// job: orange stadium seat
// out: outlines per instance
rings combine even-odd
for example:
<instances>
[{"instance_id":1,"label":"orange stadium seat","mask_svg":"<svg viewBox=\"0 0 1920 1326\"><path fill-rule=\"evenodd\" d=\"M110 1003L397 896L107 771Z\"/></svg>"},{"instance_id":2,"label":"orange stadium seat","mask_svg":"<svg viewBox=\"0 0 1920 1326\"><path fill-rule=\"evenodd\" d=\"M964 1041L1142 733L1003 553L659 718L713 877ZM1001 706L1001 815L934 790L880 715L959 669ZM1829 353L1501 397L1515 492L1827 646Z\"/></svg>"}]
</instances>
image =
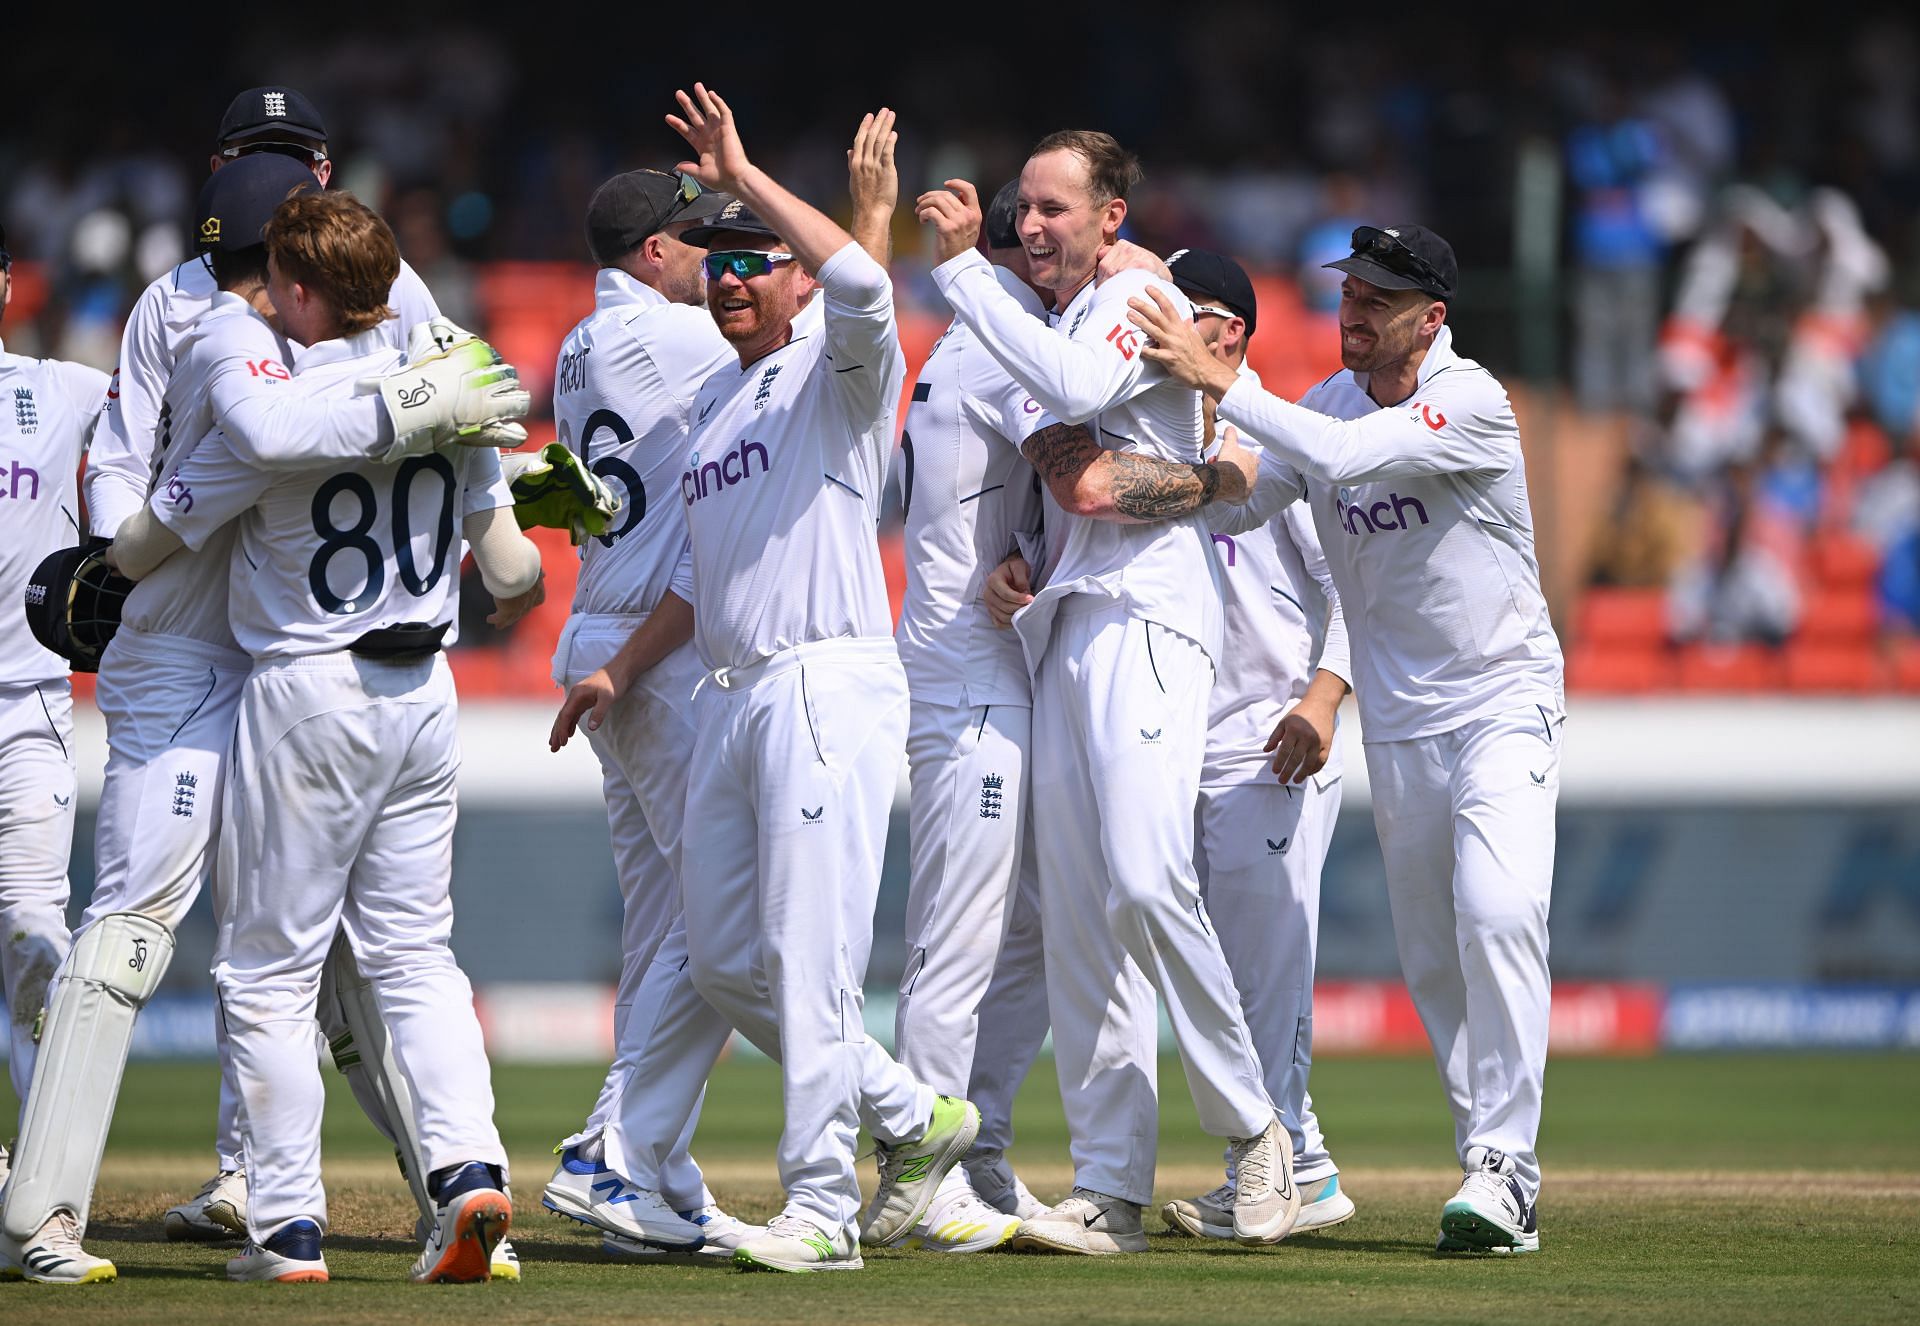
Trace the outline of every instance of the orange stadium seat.
<instances>
[{"instance_id":1,"label":"orange stadium seat","mask_svg":"<svg viewBox=\"0 0 1920 1326\"><path fill-rule=\"evenodd\" d=\"M1662 689L1671 684L1675 672L1670 652L1663 648L1625 647L1582 643L1574 648L1567 660L1567 684L1570 690L1614 694L1641 694Z\"/></svg>"},{"instance_id":2,"label":"orange stadium seat","mask_svg":"<svg viewBox=\"0 0 1920 1326\"><path fill-rule=\"evenodd\" d=\"M1871 590L1860 589L1817 591L1808 598L1799 628L1794 637L1797 642L1816 642L1830 644L1863 644L1873 638L1879 627L1879 611L1877 599Z\"/></svg>"},{"instance_id":3,"label":"orange stadium seat","mask_svg":"<svg viewBox=\"0 0 1920 1326\"><path fill-rule=\"evenodd\" d=\"M1904 638L1892 642L1891 655L1890 678L1892 685L1901 691L1912 694L1920 694L1920 639Z\"/></svg>"},{"instance_id":4,"label":"orange stadium seat","mask_svg":"<svg viewBox=\"0 0 1920 1326\"><path fill-rule=\"evenodd\" d=\"M1879 573L1881 559L1877 548L1869 541L1849 532L1836 531L1821 536L1814 548L1815 569L1822 584L1832 589L1862 589L1871 585Z\"/></svg>"},{"instance_id":5,"label":"orange stadium seat","mask_svg":"<svg viewBox=\"0 0 1920 1326\"><path fill-rule=\"evenodd\" d=\"M1882 690L1886 679L1886 667L1870 644L1793 643L1786 651L1785 665L1788 688L1797 692L1861 694Z\"/></svg>"},{"instance_id":6,"label":"orange stadium seat","mask_svg":"<svg viewBox=\"0 0 1920 1326\"><path fill-rule=\"evenodd\" d=\"M1647 649L1663 644L1667 633L1667 603L1665 589L1595 587L1586 591L1580 603L1577 637L1584 645Z\"/></svg>"},{"instance_id":7,"label":"orange stadium seat","mask_svg":"<svg viewBox=\"0 0 1920 1326\"><path fill-rule=\"evenodd\" d=\"M1678 653L1678 679L1680 689L1699 692L1752 693L1780 690L1784 683L1784 667L1777 651L1761 645L1727 645L1701 644L1684 647Z\"/></svg>"}]
</instances>

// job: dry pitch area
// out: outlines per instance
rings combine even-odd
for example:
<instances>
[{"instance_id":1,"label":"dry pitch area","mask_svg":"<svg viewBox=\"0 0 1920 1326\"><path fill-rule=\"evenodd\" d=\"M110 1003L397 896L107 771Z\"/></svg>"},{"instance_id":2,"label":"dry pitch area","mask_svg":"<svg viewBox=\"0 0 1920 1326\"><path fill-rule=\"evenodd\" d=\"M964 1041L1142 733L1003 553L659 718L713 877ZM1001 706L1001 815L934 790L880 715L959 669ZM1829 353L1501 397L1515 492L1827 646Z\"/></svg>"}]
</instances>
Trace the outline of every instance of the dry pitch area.
<instances>
[{"instance_id":1,"label":"dry pitch area","mask_svg":"<svg viewBox=\"0 0 1920 1326\"><path fill-rule=\"evenodd\" d=\"M524 1283L432 1288L406 1285L413 1206L343 1086L331 1093L327 1143L333 1227L326 1250L333 1281L325 1286L235 1286L220 1278L226 1250L161 1241L158 1214L207 1176L215 1080L208 1065L141 1066L129 1071L88 1244L120 1265L118 1284L70 1289L0 1284L0 1319L23 1322L569 1322L962 1323L1545 1320L1914 1322L1920 1306L1920 1056L1684 1057L1635 1062L1556 1061L1549 1070L1541 1254L1520 1258L1436 1258L1431 1251L1439 1206L1451 1194L1450 1129L1427 1061L1331 1060L1315 1067L1314 1095L1359 1214L1346 1225L1260 1252L1161 1235L1146 1256L1089 1260L1005 1254L958 1258L908 1251L869 1254L865 1273L807 1277L739 1273L724 1265L605 1263L587 1230L542 1211L537 1197L552 1162L544 1152L591 1102L598 1076L589 1068L498 1070L499 1122L513 1152ZM769 1150L778 1124L778 1076L763 1062L725 1064L711 1091L696 1151L724 1203L741 1214L765 1218L779 1198ZM1195 1128L1177 1062L1162 1064L1161 1199L1212 1187L1216 1147ZM1062 1193L1070 1179L1049 1064L1044 1063L1020 1100L1018 1166L1042 1197Z\"/></svg>"}]
</instances>

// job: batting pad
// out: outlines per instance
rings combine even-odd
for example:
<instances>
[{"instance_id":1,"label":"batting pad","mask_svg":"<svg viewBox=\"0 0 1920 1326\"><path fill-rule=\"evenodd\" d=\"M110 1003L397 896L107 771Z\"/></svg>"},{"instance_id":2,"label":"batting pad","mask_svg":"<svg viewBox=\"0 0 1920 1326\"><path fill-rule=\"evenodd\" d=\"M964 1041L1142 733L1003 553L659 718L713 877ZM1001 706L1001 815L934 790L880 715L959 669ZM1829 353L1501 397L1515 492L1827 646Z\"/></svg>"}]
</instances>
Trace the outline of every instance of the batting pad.
<instances>
[{"instance_id":1,"label":"batting pad","mask_svg":"<svg viewBox=\"0 0 1920 1326\"><path fill-rule=\"evenodd\" d=\"M79 935L52 982L24 1120L6 1191L3 1225L7 1236L22 1243L33 1236L57 1208L72 1211L84 1230L137 1014L156 990L173 957L175 942L170 929L138 912L109 913Z\"/></svg>"},{"instance_id":2,"label":"batting pad","mask_svg":"<svg viewBox=\"0 0 1920 1326\"><path fill-rule=\"evenodd\" d=\"M327 959L334 998L351 1040L342 1045L337 1038L331 1047L337 1068L350 1076L360 1075L354 1091L370 1090L378 1102L396 1144L399 1162L423 1216L432 1222L437 1211L429 1194L413 1094L397 1064L371 982L361 974L344 931L337 933Z\"/></svg>"}]
</instances>

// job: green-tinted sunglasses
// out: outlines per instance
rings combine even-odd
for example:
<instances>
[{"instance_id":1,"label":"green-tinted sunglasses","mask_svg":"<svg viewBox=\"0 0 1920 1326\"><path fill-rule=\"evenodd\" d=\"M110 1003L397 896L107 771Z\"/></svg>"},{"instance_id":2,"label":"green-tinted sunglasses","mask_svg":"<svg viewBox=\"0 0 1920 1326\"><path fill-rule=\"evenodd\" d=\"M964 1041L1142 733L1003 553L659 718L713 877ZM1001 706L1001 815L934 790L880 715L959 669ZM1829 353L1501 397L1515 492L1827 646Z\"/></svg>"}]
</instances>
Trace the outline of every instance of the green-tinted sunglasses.
<instances>
[{"instance_id":1,"label":"green-tinted sunglasses","mask_svg":"<svg viewBox=\"0 0 1920 1326\"><path fill-rule=\"evenodd\" d=\"M744 250L710 252L703 261L708 280L719 280L729 269L740 280L767 274L780 264L797 260L792 253Z\"/></svg>"}]
</instances>

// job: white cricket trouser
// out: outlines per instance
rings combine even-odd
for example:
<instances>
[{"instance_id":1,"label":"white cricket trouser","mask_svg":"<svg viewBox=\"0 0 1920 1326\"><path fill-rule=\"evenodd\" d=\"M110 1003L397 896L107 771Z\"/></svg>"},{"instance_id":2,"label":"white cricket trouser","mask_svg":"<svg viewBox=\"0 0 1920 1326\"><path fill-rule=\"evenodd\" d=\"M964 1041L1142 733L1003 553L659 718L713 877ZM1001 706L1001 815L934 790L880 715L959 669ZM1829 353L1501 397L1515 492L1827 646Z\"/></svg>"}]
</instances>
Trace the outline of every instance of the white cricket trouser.
<instances>
[{"instance_id":1,"label":"white cricket trouser","mask_svg":"<svg viewBox=\"0 0 1920 1326\"><path fill-rule=\"evenodd\" d=\"M1026 706L954 706L912 702L907 744L910 779L911 866L906 931L909 954L897 1005L895 1054L903 1066L938 1092L969 1099L982 1041L1019 1061L997 1065L992 1109L1008 1113L1021 1077L1012 1077L1002 1101L997 1083L1016 1069L1023 1078L1047 1031L1038 942L1027 943L1029 990L1000 985L997 999L988 999L1014 916L1028 824L1028 760L1032 711ZM982 1111L983 1136L1011 1135L1011 1118L1001 1117L989 1134L985 1117L990 1104L974 1099ZM1019 1048L1030 1043L1033 1050L1021 1060Z\"/></svg>"},{"instance_id":2,"label":"white cricket trouser","mask_svg":"<svg viewBox=\"0 0 1920 1326\"><path fill-rule=\"evenodd\" d=\"M981 1125L974 1152L1004 1152L1013 1146L1013 1099L1039 1055L1049 1030L1044 941L1039 911L1037 869L1032 821L1029 815L1010 923L981 1004L972 1064L966 1095L981 1112Z\"/></svg>"},{"instance_id":3,"label":"white cricket trouser","mask_svg":"<svg viewBox=\"0 0 1920 1326\"><path fill-rule=\"evenodd\" d=\"M600 729L585 733L601 765L615 869L623 906L621 974L615 1001L615 1057L585 1127L563 1143L570 1146L602 1135L620 1103L626 1077L660 1026L661 1006L677 984L692 989L683 958L649 978L665 938L682 911L678 863L685 816L688 769L694 742L693 694L704 672L690 643L661 661L612 706ZM625 1105L629 1125L608 1148L604 1162L637 1186L662 1192L677 1209L698 1209L712 1199L688 1150L705 1084L676 1076L635 1082ZM571 616L556 650L554 680L566 689L604 666L645 620L645 615L596 614ZM712 1012L709 1022L724 1037L724 1019ZM704 1038L685 1049L696 1053Z\"/></svg>"},{"instance_id":4,"label":"white cricket trouser","mask_svg":"<svg viewBox=\"0 0 1920 1326\"><path fill-rule=\"evenodd\" d=\"M222 931L216 976L243 1100L252 1236L260 1242L295 1217L327 1223L320 1173L320 1127L324 1096L312 1031L322 967L336 931L344 929L361 972L371 984L400 1069L412 1091L427 1174L471 1160L505 1167L506 1155L494 1126L489 1070L469 983L450 952L452 847L458 750L455 690L444 656L413 662L377 661L341 652L259 664L243 688L229 777L218 881Z\"/></svg>"},{"instance_id":5,"label":"white cricket trouser","mask_svg":"<svg viewBox=\"0 0 1920 1326\"><path fill-rule=\"evenodd\" d=\"M112 912L138 912L177 932L213 867L227 763L241 689L252 663L247 655L187 637L149 633L122 626L101 658L95 699L106 725L108 748L95 835L96 883L81 924L82 930ZM239 1168L243 1149L238 1096L222 1021L216 1014L216 1042L220 1050L221 1074L216 1146L221 1170Z\"/></svg>"},{"instance_id":6,"label":"white cricket trouser","mask_svg":"<svg viewBox=\"0 0 1920 1326\"><path fill-rule=\"evenodd\" d=\"M1262 1131L1276 1117L1227 964L1199 893L1194 863L1194 818L1213 667L1197 643L1103 598L1076 594L1063 602L1038 669L1035 688L1033 803L1048 989L1057 1068L1071 1135L1077 1185L1140 1204L1151 1200L1157 1127L1155 989L1165 999L1201 1125L1217 1137L1249 1137Z\"/></svg>"},{"instance_id":7,"label":"white cricket trouser","mask_svg":"<svg viewBox=\"0 0 1920 1326\"><path fill-rule=\"evenodd\" d=\"M890 811L904 751L908 701L904 676L891 638L832 640L802 644L748 667L715 674L696 699L698 731L687 803L699 813L690 817L683 863L686 934L694 985L734 1026L782 1062L785 1116L777 1159L789 1209L835 1231L853 1225L861 1203L854 1149L862 1116L883 1143L906 1142L925 1129L935 1093L892 1060L863 1030L862 994Z\"/></svg>"},{"instance_id":8,"label":"white cricket trouser","mask_svg":"<svg viewBox=\"0 0 1920 1326\"><path fill-rule=\"evenodd\" d=\"M1541 1109L1549 1014L1548 924L1560 752L1559 716L1533 706L1476 720L1431 738L1364 744L1402 972L1428 1034L1456 1125L1456 1144L1464 1168L1469 1146L1487 1146L1510 1154L1529 1197L1538 1192L1540 1173L1535 1148Z\"/></svg>"},{"instance_id":9,"label":"white cricket trouser","mask_svg":"<svg viewBox=\"0 0 1920 1326\"><path fill-rule=\"evenodd\" d=\"M9 1018L9 1073L23 1116L35 1059L35 1029L45 1002L48 984L69 950L70 937L65 914L70 890L67 872L74 823L76 786L70 684L62 679L0 687L0 970Z\"/></svg>"},{"instance_id":10,"label":"white cricket trouser","mask_svg":"<svg viewBox=\"0 0 1920 1326\"><path fill-rule=\"evenodd\" d=\"M1197 811L1198 861L1202 894L1239 992L1241 1007L1263 1067L1268 1094L1280 1106L1293 1142L1295 1179L1306 1184L1335 1172L1308 1093L1312 1040L1312 1001L1322 869L1337 817L1342 787L1337 779L1322 788L1314 778L1300 785L1280 785L1269 772L1266 781L1200 789Z\"/></svg>"}]
</instances>

